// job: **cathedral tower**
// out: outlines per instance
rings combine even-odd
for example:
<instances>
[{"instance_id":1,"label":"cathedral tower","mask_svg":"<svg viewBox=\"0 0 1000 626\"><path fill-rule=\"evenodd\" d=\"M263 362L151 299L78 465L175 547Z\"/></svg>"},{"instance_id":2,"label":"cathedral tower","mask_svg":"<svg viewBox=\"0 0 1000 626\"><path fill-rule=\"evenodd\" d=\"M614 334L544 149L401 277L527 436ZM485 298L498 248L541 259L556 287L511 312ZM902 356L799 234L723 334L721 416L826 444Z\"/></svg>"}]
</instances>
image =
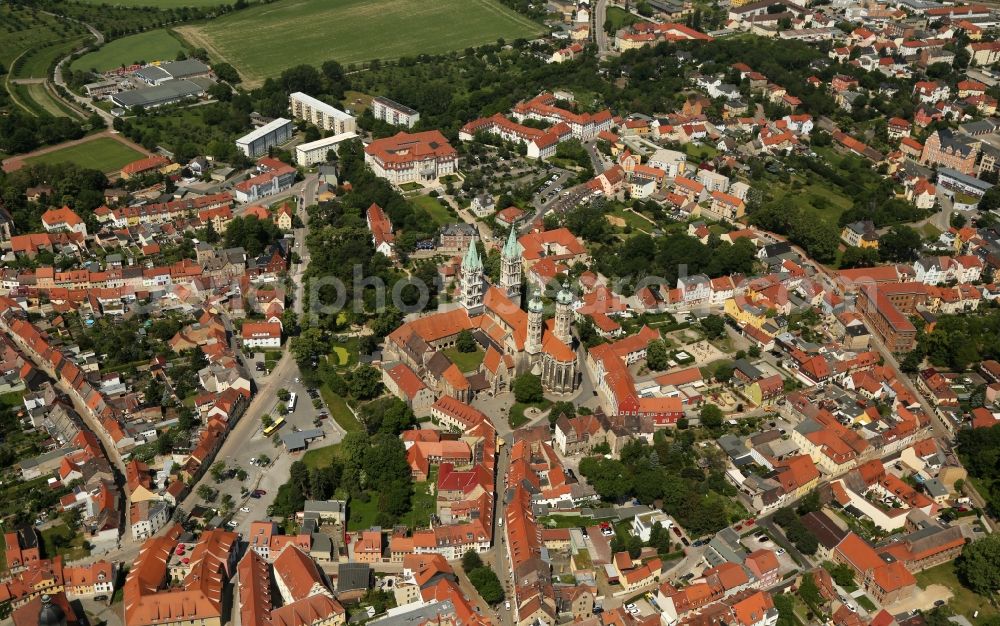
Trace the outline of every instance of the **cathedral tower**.
<instances>
[{"instance_id":1,"label":"cathedral tower","mask_svg":"<svg viewBox=\"0 0 1000 626\"><path fill-rule=\"evenodd\" d=\"M568 346L572 346L572 335L571 331L573 314L572 306L573 296L568 287L568 284L564 284L562 288L558 293L556 297L554 335Z\"/></svg>"},{"instance_id":2,"label":"cathedral tower","mask_svg":"<svg viewBox=\"0 0 1000 626\"><path fill-rule=\"evenodd\" d=\"M475 240L472 240L461 265L461 289L460 300L462 305L470 316L477 316L483 313L484 305L484 288L483 265L479 256Z\"/></svg>"},{"instance_id":3,"label":"cathedral tower","mask_svg":"<svg viewBox=\"0 0 1000 626\"><path fill-rule=\"evenodd\" d=\"M526 352L532 355L538 354L541 350L542 342L543 322L543 304L540 298L538 290L534 289L528 305L528 318L527 335L525 345Z\"/></svg>"},{"instance_id":4,"label":"cathedral tower","mask_svg":"<svg viewBox=\"0 0 1000 626\"><path fill-rule=\"evenodd\" d=\"M522 266L522 255L523 249L517 240L513 226L512 225L507 241L502 250L501 263L500 289L516 304L520 306L521 298Z\"/></svg>"}]
</instances>

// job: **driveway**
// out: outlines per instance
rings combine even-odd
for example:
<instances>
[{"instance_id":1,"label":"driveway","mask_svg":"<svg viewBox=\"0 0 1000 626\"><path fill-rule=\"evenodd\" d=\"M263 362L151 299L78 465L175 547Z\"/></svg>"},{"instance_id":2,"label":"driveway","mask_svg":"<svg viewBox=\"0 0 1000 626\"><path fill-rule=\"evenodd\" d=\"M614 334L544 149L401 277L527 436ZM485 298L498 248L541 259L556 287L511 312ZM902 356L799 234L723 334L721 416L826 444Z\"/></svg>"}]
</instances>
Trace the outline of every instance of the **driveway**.
<instances>
[{"instance_id":1,"label":"driveway","mask_svg":"<svg viewBox=\"0 0 1000 626\"><path fill-rule=\"evenodd\" d=\"M918 610L926 611L934 608L934 602L939 601L948 602L953 596L953 592L944 585L936 584L932 584L922 590L918 590L896 603L885 608L891 613L895 615L905 612L910 612Z\"/></svg>"}]
</instances>

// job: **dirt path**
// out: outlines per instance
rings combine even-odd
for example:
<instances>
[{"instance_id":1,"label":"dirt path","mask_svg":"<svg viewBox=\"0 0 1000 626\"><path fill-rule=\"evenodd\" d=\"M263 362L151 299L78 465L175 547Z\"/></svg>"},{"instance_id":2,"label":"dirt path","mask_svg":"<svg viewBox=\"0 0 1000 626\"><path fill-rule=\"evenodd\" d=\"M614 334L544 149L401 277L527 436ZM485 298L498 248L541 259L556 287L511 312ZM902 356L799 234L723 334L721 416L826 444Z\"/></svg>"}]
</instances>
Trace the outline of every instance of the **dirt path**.
<instances>
[{"instance_id":1,"label":"dirt path","mask_svg":"<svg viewBox=\"0 0 1000 626\"><path fill-rule=\"evenodd\" d=\"M69 147L85 143L104 137L115 140L147 156L152 155L150 151L120 135L109 130L105 130L79 139L40 148L32 152L9 158L3 161L2 168L4 172L12 172L20 169L24 166L27 159L53 152Z\"/></svg>"}]
</instances>

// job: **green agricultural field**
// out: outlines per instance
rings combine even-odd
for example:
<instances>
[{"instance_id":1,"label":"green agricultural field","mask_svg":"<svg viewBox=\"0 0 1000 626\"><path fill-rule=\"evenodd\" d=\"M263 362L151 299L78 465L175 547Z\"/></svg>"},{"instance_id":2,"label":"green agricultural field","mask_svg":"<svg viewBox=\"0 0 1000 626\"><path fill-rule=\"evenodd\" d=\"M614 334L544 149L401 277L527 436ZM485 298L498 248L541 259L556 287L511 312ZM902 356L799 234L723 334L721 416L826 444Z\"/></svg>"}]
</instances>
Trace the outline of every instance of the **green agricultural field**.
<instances>
[{"instance_id":1,"label":"green agricultural field","mask_svg":"<svg viewBox=\"0 0 1000 626\"><path fill-rule=\"evenodd\" d=\"M143 158L145 155L114 139L106 137L100 137L96 139L30 158L26 160L28 164L69 162L85 167L102 171L106 173L117 171L130 162Z\"/></svg>"},{"instance_id":2,"label":"green agricultural field","mask_svg":"<svg viewBox=\"0 0 1000 626\"><path fill-rule=\"evenodd\" d=\"M68 116L67 112L59 102L47 89L45 83L34 83L18 87L25 87L28 98L36 104L39 109L50 115L57 117Z\"/></svg>"},{"instance_id":3,"label":"green agricultural field","mask_svg":"<svg viewBox=\"0 0 1000 626\"><path fill-rule=\"evenodd\" d=\"M75 70L95 70L102 72L137 62L173 61L184 48L183 44L166 29L157 29L111 41L98 50L89 53L74 61L71 67Z\"/></svg>"},{"instance_id":4,"label":"green agricultural field","mask_svg":"<svg viewBox=\"0 0 1000 626\"><path fill-rule=\"evenodd\" d=\"M25 53L47 52L48 47L73 39L79 39L84 32L83 27L62 21L57 18L38 12L33 15L28 9L15 10L11 5L5 4L0 7L0 63L18 77L26 77L22 72L16 72L13 67L15 59ZM25 54L24 65L33 65L29 58L36 54Z\"/></svg>"},{"instance_id":5,"label":"green agricultural field","mask_svg":"<svg viewBox=\"0 0 1000 626\"><path fill-rule=\"evenodd\" d=\"M255 6L200 25L182 26L175 30L191 45L207 49L212 57L233 64L249 85L254 86L290 67L300 64L318 65L332 59L347 64L376 59L391 59L409 55L441 53L489 43L501 38L508 40L533 36L542 31L541 26L491 0L279 0L272 3ZM267 23L267 29L258 28L261 23Z\"/></svg>"},{"instance_id":6,"label":"green agricultural field","mask_svg":"<svg viewBox=\"0 0 1000 626\"><path fill-rule=\"evenodd\" d=\"M155 7L159 9L170 9L188 7L198 8L218 6L224 4L231 4L220 0L81 0L85 3L92 4L107 4L124 7Z\"/></svg>"},{"instance_id":7,"label":"green agricultural field","mask_svg":"<svg viewBox=\"0 0 1000 626\"><path fill-rule=\"evenodd\" d=\"M66 56L76 49L80 48L87 38L83 36L75 36L67 40L32 50L21 59L22 62L16 72L15 78L49 78L51 69L58 60Z\"/></svg>"}]
</instances>

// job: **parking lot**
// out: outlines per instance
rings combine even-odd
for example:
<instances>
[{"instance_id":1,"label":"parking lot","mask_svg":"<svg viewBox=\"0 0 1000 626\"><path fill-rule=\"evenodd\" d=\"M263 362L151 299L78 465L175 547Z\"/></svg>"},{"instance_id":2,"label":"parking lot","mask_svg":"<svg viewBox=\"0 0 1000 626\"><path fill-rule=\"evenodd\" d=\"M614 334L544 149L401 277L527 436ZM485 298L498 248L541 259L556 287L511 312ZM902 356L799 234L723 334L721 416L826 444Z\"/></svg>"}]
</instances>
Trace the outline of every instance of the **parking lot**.
<instances>
[{"instance_id":1,"label":"parking lot","mask_svg":"<svg viewBox=\"0 0 1000 626\"><path fill-rule=\"evenodd\" d=\"M242 468L247 474L246 480L240 481L234 476L213 485L219 492L214 502L202 503L211 506L218 506L224 494L229 494L237 503L229 525L234 530L245 534L249 529L249 522L268 519L267 508L280 486L286 482L293 462L300 459L305 452L287 452L281 442L281 435L290 432L317 429L323 430L323 438L310 443L310 447L320 447L337 443L344 437L344 431L329 417L316 421L320 415L329 414L325 405L316 410L306 387L299 382L292 381L287 386L288 391L296 394L297 400L293 411L284 416L284 424L269 437L264 435L262 423L258 425L237 458L217 459L226 463L227 469ZM279 417L277 409L267 413L276 421ZM259 463L262 456L271 461L265 466ZM253 497L256 490L264 490L259 495L268 497ZM275 409L280 404L288 404L275 399Z\"/></svg>"}]
</instances>

